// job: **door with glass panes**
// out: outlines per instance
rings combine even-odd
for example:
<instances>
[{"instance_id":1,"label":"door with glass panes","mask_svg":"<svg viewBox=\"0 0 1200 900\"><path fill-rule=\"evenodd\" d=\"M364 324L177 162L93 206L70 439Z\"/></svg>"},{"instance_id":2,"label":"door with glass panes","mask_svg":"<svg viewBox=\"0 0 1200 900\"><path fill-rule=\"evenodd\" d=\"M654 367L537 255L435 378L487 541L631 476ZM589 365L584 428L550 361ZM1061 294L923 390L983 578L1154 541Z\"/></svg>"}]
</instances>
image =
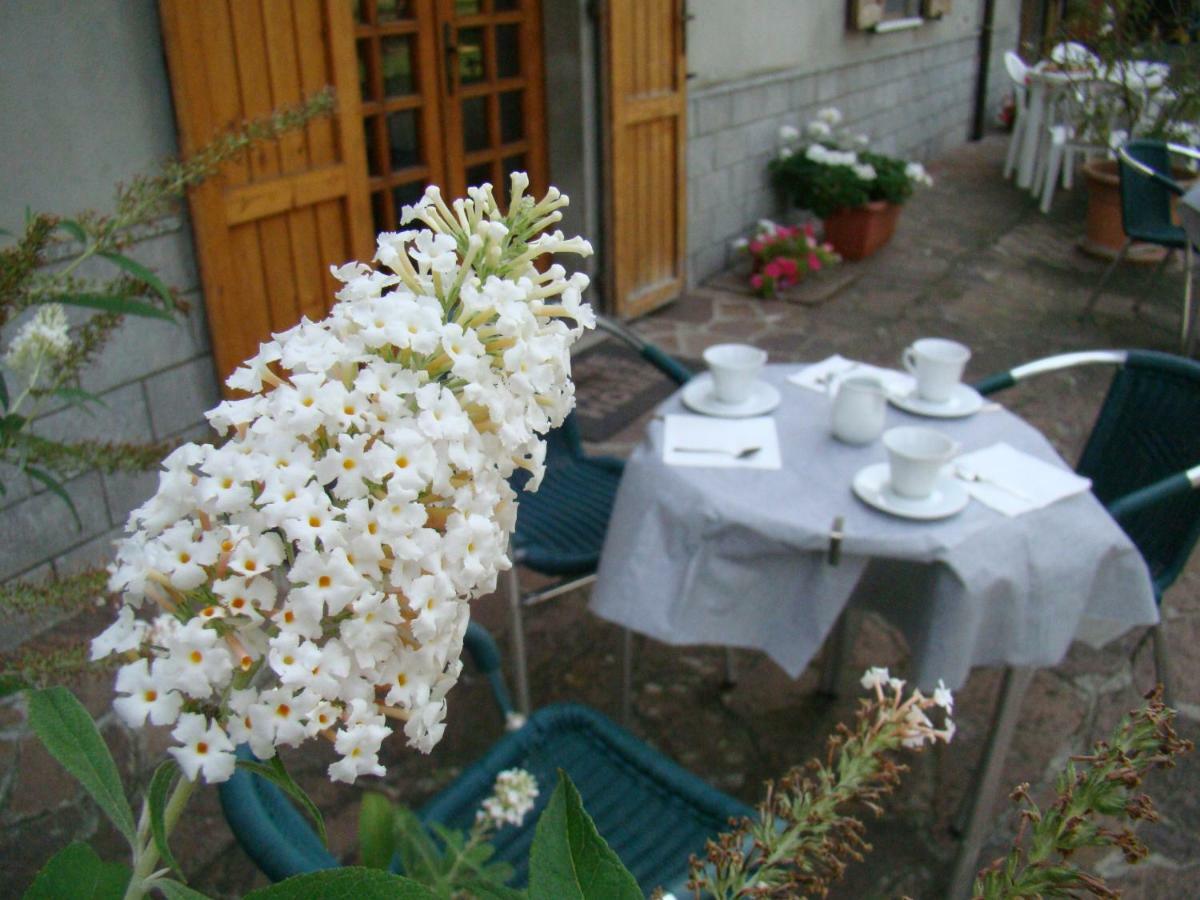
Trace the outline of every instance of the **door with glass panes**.
<instances>
[{"instance_id":1,"label":"door with glass panes","mask_svg":"<svg viewBox=\"0 0 1200 900\"><path fill-rule=\"evenodd\" d=\"M437 183L449 197L463 196L467 186L491 181L501 202L507 201L508 173L517 170L527 171L536 190L546 185L546 146L539 0L358 0L354 3L355 37L368 182L375 231L396 229L402 207L417 200L427 184Z\"/></svg>"}]
</instances>

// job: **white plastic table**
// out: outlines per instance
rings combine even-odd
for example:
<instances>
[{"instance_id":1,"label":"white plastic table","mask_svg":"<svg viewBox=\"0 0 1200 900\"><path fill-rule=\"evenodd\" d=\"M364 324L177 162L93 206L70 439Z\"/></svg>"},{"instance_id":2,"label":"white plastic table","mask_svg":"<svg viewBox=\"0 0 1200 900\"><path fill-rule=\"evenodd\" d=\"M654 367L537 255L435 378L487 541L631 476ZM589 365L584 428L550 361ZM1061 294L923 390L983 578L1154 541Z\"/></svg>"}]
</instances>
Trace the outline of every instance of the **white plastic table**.
<instances>
[{"instance_id":1,"label":"white plastic table","mask_svg":"<svg viewBox=\"0 0 1200 900\"><path fill-rule=\"evenodd\" d=\"M881 444L849 448L828 435L829 398L785 380L796 367L770 366L763 377L778 387L784 400L774 414L783 458L781 471L666 466L662 461L662 421L653 421L625 467L589 608L601 617L670 644L705 643L762 650L794 677L804 670L849 605L862 605L880 613L906 635L911 651L911 679L928 689L941 677L953 688L961 685L974 665L1004 665L1005 679L963 841L963 871L970 876L1024 690L1037 667L1058 663L1082 624L1101 640L1159 620L1149 576L1138 551L1089 491L1012 519L974 502L956 517L936 522L915 522L891 517L857 500L849 488L855 471L886 458ZM1003 441L1040 458L1066 466L1036 429L1001 408L990 408L964 420L927 420L890 408L888 424L933 424L972 450ZM843 519L840 565L827 564L831 523ZM660 407L662 413L684 412L678 394Z\"/></svg>"}]
</instances>

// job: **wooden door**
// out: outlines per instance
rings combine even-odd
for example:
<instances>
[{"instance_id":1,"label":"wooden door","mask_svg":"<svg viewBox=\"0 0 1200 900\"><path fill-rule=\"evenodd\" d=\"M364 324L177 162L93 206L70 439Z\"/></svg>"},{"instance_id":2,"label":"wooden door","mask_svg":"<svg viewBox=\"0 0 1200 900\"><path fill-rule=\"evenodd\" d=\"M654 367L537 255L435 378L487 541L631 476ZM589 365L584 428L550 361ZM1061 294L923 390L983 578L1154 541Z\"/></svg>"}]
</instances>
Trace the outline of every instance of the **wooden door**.
<instances>
[{"instance_id":1,"label":"wooden door","mask_svg":"<svg viewBox=\"0 0 1200 900\"><path fill-rule=\"evenodd\" d=\"M333 84L338 96L338 114L225 163L219 174L192 191L189 199L217 371L222 380L272 332L292 326L303 315L320 319L332 303L335 286L327 267L353 258L370 259L373 249L350 5L340 0L160 0L162 26L176 109L181 151L185 157L221 132L245 119L258 118Z\"/></svg>"},{"instance_id":2,"label":"wooden door","mask_svg":"<svg viewBox=\"0 0 1200 900\"><path fill-rule=\"evenodd\" d=\"M355 29L374 224L376 230L395 229L402 206L418 199L426 184L437 183L448 197L464 196L467 186L491 181L500 200L505 200L509 172L526 170L536 190L546 186L546 149L540 13L538 0L355 0Z\"/></svg>"},{"instance_id":3,"label":"wooden door","mask_svg":"<svg viewBox=\"0 0 1200 900\"><path fill-rule=\"evenodd\" d=\"M683 290L686 274L686 73L683 0L610 0L605 6L605 61L607 80L607 139L608 201L607 220L608 278L616 313L623 317L639 316L675 298Z\"/></svg>"}]
</instances>

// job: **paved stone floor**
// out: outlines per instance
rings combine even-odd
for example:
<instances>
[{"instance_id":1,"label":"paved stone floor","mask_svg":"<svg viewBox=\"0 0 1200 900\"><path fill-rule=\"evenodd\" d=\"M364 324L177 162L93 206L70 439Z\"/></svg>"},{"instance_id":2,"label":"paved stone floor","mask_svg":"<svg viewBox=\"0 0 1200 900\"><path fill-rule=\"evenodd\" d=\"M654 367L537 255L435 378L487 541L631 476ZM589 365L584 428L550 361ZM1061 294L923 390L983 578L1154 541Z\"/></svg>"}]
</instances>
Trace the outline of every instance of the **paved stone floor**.
<instances>
[{"instance_id":1,"label":"paved stone floor","mask_svg":"<svg viewBox=\"0 0 1200 900\"><path fill-rule=\"evenodd\" d=\"M761 301L743 292L744 275L728 272L636 324L639 331L671 351L693 357L718 340L748 340L768 349L775 361L815 361L833 352L893 366L901 349L916 337L933 333L962 340L975 350L967 377L978 377L1048 353L1102 347L1175 348L1182 275L1171 271L1151 290L1146 269L1122 270L1093 321L1079 322L1078 314L1104 266L1077 253L1084 203L1082 190L1058 193L1052 216L1042 216L1029 198L999 177L1004 141L997 137L956 151L930 166L938 184L909 202L893 243L870 260L823 273L786 300ZM634 730L706 780L752 803L760 796L761 782L820 752L832 725L853 715L854 691L833 702L817 696L815 667L794 682L760 654L738 653L740 682L731 690L721 690L722 654L715 648L676 648L638 642ZM881 820L870 822L871 855L850 870L833 897L940 896L955 846L947 827L976 763L999 681L996 671L978 670L957 697L959 733L950 747L909 759L912 769ZM1108 731L1154 679L1149 647L1134 659L1135 633L1099 651L1076 645L1058 667L1040 672L1028 692L1003 783L1031 782L1035 797L1043 798L1062 763ZM587 613L585 596L574 594L528 615L534 703L580 700L616 717L619 698L618 631ZM0 747L3 780L0 858L19 884L69 835L98 827L100 844L116 855L120 845L71 794L37 746L20 740L19 753ZM1129 869L1115 852L1089 861L1129 898L1193 898L1200 862L1199 758L1147 783L1163 814L1160 823L1141 829L1154 854L1140 866ZM467 677L452 695L448 736L430 758L395 747L386 792L416 805L498 737L501 725L481 681ZM1073 458L1086 434L1105 383L1099 371L1056 376L1007 393L1003 401L1043 430L1067 458ZM261 881L229 836L210 790L191 807L179 842L195 886L218 895L237 895ZM1200 739L1200 567L1192 564L1166 598L1165 611L1183 734ZM332 788L319 773L328 762L319 748L289 761L325 809L335 851L349 854L358 810L355 791ZM902 640L869 618L853 651L852 669L882 664L904 673L906 653ZM133 741L110 721L105 728L128 773L148 775L162 738ZM1015 821L1002 797L981 863L998 856L1014 831ZM508 637L501 599L484 598L476 613L502 640ZM53 641L80 640L97 630L99 619L85 615L55 630ZM645 416L596 449L626 454L641 436ZM98 713L109 701L107 684L80 685L83 700ZM0 707L0 731L19 733L19 709ZM1141 295L1147 306L1135 317L1131 301Z\"/></svg>"}]
</instances>

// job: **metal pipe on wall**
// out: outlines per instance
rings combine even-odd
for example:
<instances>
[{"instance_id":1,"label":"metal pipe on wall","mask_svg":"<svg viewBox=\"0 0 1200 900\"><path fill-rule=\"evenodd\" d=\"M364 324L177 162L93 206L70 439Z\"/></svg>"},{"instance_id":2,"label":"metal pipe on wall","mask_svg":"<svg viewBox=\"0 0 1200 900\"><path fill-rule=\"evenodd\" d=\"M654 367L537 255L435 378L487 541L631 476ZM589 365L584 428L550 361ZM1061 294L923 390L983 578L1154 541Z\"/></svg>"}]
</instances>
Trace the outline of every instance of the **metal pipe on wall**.
<instances>
[{"instance_id":1,"label":"metal pipe on wall","mask_svg":"<svg viewBox=\"0 0 1200 900\"><path fill-rule=\"evenodd\" d=\"M995 0L983 0L982 20L979 38L979 65L976 82L975 103L971 140L976 141L982 139L986 127L987 103L995 12Z\"/></svg>"}]
</instances>

